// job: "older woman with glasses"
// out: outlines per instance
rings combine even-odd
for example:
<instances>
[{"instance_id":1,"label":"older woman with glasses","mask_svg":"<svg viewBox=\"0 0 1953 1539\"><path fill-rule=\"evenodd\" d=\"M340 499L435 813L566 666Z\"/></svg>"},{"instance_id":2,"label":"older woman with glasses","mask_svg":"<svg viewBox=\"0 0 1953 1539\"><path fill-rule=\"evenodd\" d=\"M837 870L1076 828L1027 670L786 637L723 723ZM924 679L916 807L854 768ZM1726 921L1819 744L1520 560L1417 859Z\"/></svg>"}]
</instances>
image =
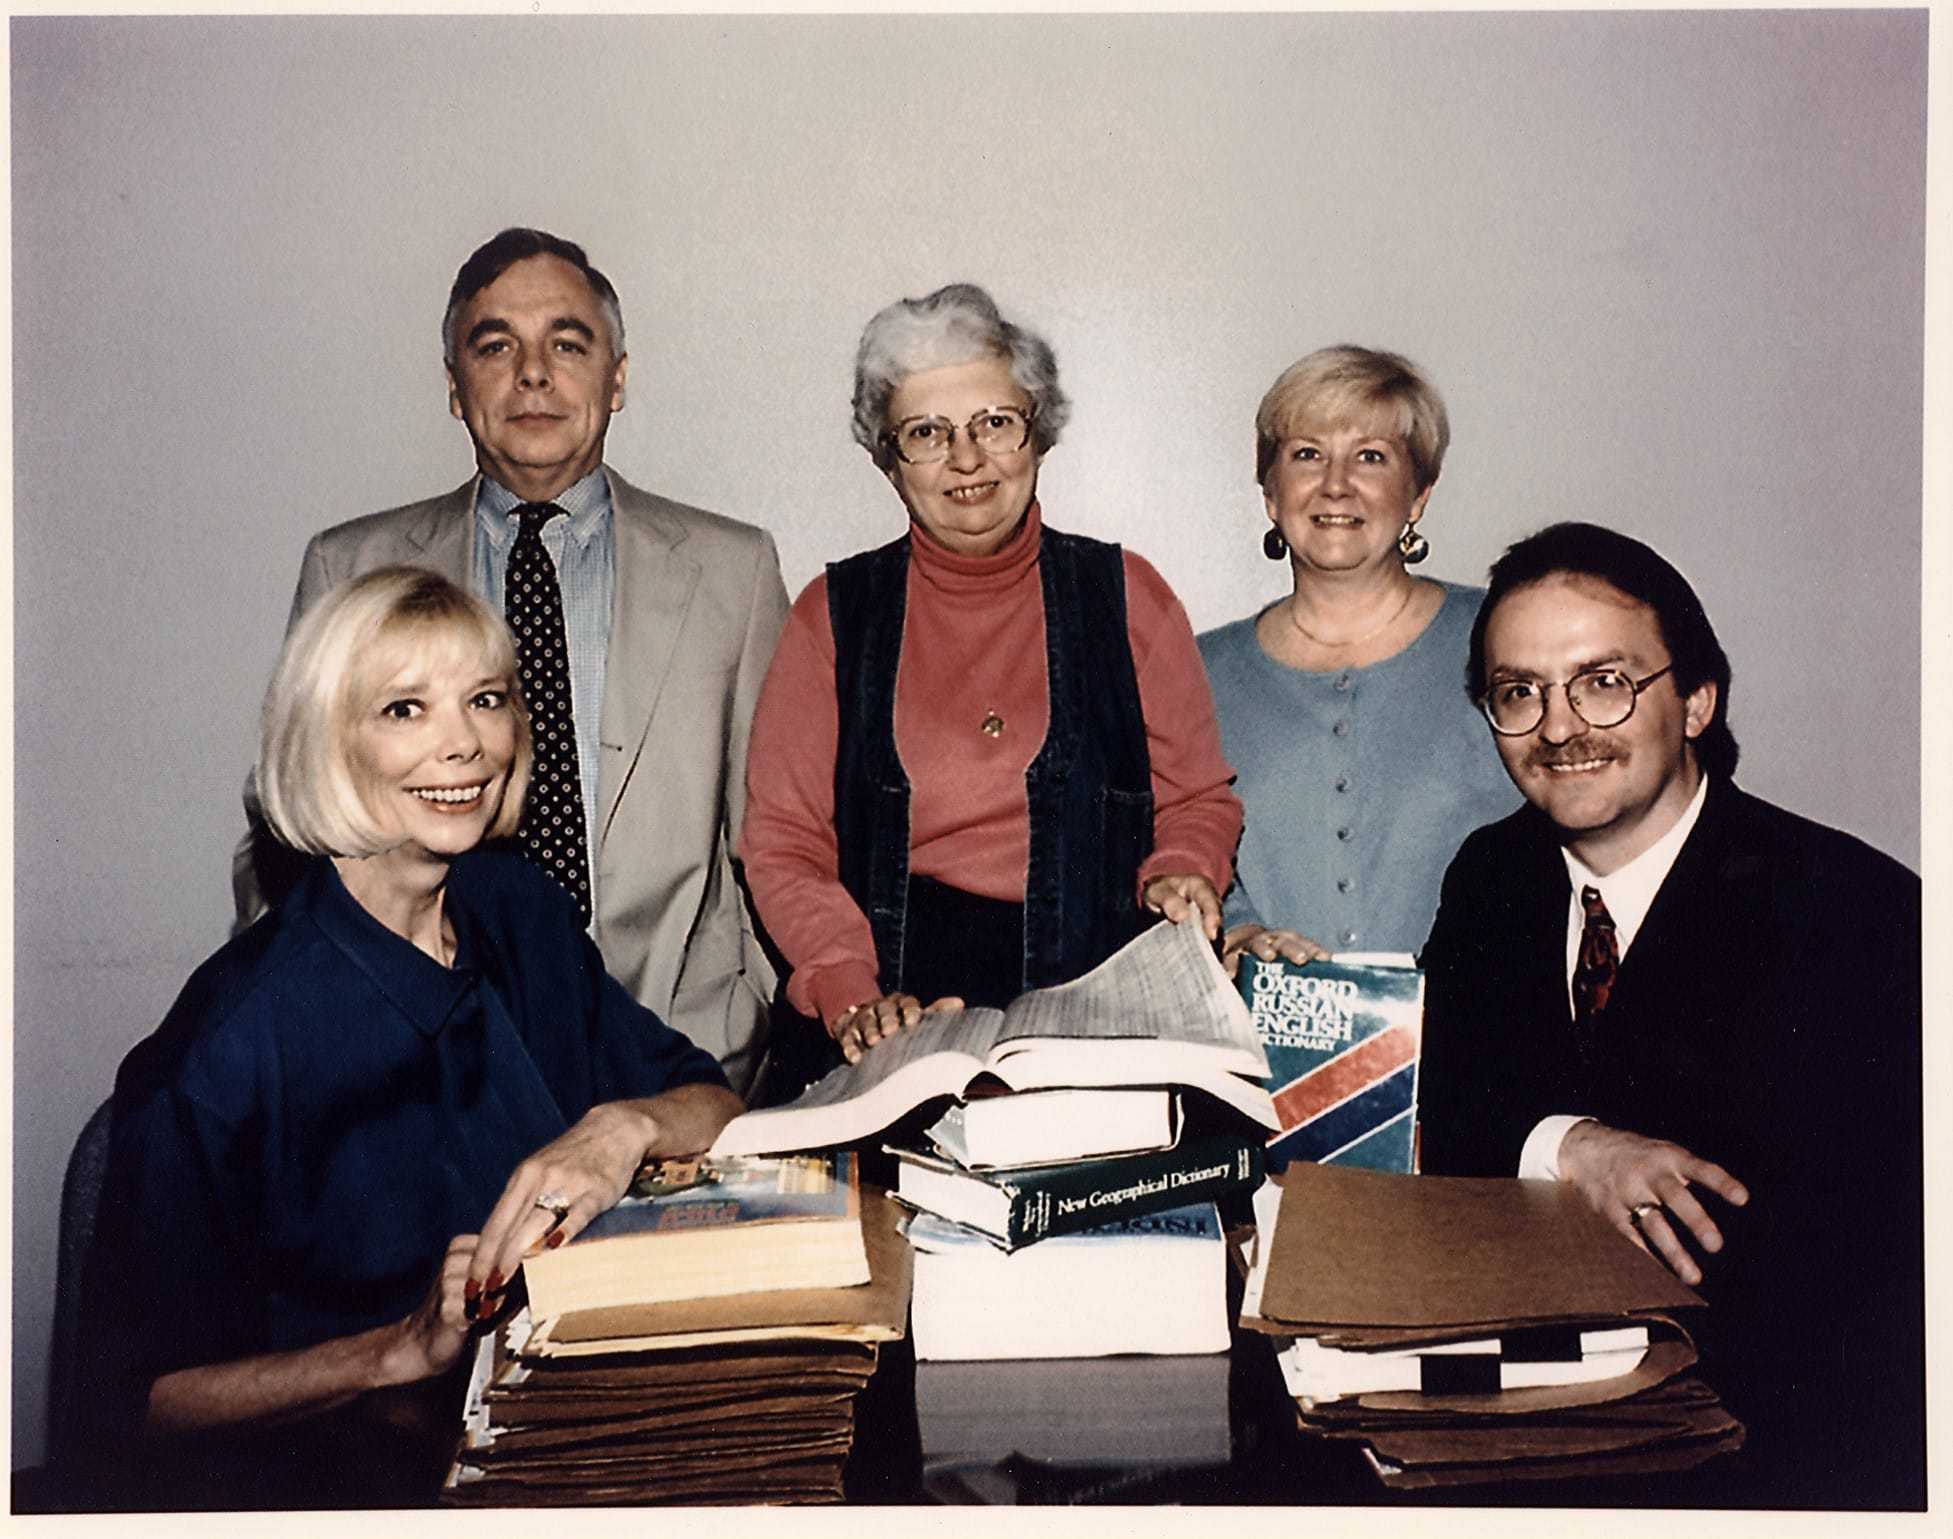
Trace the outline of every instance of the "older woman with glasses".
<instances>
[{"instance_id":1,"label":"older woman with glasses","mask_svg":"<svg viewBox=\"0 0 1953 1539\"><path fill-rule=\"evenodd\" d=\"M526 1253L568 1239L621 1196L643 1157L700 1150L740 1107L715 1063L610 980L565 891L518 854L475 847L516 829L532 758L509 632L480 601L427 570L389 566L334 590L293 631L267 696L257 779L270 827L290 846L318 856L293 894L199 969L158 1031L129 1054L117 1079L109 1169L86 1293L103 1454L178 1505L365 1505L414 1495L388 1483L399 1444L380 1433L401 1407L386 1392L441 1377L461 1359L472 1322L495 1309Z\"/></svg>"},{"instance_id":2,"label":"older woman with glasses","mask_svg":"<svg viewBox=\"0 0 1953 1539\"><path fill-rule=\"evenodd\" d=\"M959 283L887 306L867 323L856 357L853 432L907 510L908 530L892 543L833 564L796 601L755 714L741 849L758 914L792 968L785 995L797 1012L817 1018L850 1061L941 999L1002 1005L1024 988L1062 983L1088 970L1157 916L1200 923L1215 938L1240 818L1189 625L1174 595L1148 563L1117 546L1048 528L1036 494L1039 469L1069 415L1049 344L1003 317L983 289Z\"/></svg>"},{"instance_id":3,"label":"older woman with glasses","mask_svg":"<svg viewBox=\"0 0 1953 1539\"><path fill-rule=\"evenodd\" d=\"M1341 345L1313 352L1282 372L1256 412L1257 475L1267 516L1264 552L1289 567L1293 591L1252 616L1203 635L1199 641L1246 816L1236 883L1227 900L1227 952L1305 960L1320 949L1415 952L1429 933L1446 864L1471 829L1511 812L1517 800L1462 686L1469 634L1483 591L1413 576L1409 569L1429 553L1420 525L1442 468L1450 430L1442 398L1416 365L1394 353Z\"/></svg>"}]
</instances>

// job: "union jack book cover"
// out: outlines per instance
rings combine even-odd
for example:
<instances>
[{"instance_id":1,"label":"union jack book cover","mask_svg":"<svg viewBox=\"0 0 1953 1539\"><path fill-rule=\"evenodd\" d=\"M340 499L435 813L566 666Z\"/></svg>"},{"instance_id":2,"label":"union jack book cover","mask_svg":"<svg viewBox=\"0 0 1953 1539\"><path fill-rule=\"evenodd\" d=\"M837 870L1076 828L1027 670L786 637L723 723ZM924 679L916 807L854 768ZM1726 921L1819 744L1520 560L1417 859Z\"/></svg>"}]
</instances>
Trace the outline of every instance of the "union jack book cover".
<instances>
[{"instance_id":1,"label":"union jack book cover","mask_svg":"<svg viewBox=\"0 0 1953 1539\"><path fill-rule=\"evenodd\" d=\"M1409 955L1366 953L1301 964L1243 956L1237 981L1270 1066L1269 1087L1281 1128L1267 1140L1266 1166L1276 1172L1295 1159L1406 1174L1416 1168L1415 1123L1424 977Z\"/></svg>"}]
</instances>

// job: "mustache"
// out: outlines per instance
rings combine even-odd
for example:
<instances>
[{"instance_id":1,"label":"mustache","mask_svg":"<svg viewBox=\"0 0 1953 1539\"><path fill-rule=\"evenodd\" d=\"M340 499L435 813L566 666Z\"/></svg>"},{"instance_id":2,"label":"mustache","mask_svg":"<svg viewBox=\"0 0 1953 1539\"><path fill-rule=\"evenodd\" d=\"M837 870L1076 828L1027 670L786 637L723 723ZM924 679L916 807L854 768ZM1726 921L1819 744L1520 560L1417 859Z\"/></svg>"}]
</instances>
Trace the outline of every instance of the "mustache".
<instances>
[{"instance_id":1,"label":"mustache","mask_svg":"<svg viewBox=\"0 0 1953 1539\"><path fill-rule=\"evenodd\" d=\"M1527 756L1528 767L1541 768L1598 761L1612 761L1620 757L1603 739L1588 733L1558 745L1537 744Z\"/></svg>"}]
</instances>

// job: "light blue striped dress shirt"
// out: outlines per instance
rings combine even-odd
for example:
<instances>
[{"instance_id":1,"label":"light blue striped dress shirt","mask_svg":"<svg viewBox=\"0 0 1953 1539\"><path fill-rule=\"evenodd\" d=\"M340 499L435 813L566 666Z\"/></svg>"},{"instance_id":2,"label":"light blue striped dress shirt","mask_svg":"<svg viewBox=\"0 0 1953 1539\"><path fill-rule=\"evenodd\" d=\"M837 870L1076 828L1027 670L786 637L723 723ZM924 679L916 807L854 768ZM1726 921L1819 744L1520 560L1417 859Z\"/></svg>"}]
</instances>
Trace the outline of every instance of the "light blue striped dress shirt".
<instances>
[{"instance_id":1,"label":"light blue striped dress shirt","mask_svg":"<svg viewBox=\"0 0 1953 1539\"><path fill-rule=\"evenodd\" d=\"M614 579L614 542L611 492L601 467L553 499L567 517L551 519L543 528L541 539L557 570L565 621L578 761L589 853L593 909L596 902L596 828L600 729ZM500 614L504 611L507 562L520 527L513 513L524 501L492 479L483 475L476 494L475 585Z\"/></svg>"}]
</instances>

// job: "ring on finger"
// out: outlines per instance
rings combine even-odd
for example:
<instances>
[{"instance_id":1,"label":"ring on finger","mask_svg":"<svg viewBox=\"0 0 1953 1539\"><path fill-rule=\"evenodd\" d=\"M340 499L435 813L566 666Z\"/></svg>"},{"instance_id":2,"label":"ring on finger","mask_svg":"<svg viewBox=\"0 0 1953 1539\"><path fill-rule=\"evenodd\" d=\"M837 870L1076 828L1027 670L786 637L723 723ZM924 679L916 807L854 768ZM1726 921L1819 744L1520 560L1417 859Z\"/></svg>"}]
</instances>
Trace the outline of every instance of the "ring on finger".
<instances>
[{"instance_id":1,"label":"ring on finger","mask_svg":"<svg viewBox=\"0 0 1953 1539\"><path fill-rule=\"evenodd\" d=\"M561 1193L551 1189L537 1196L533 1204L536 1209L551 1213L559 1224L567 1217L570 1207L569 1200Z\"/></svg>"},{"instance_id":2,"label":"ring on finger","mask_svg":"<svg viewBox=\"0 0 1953 1539\"><path fill-rule=\"evenodd\" d=\"M1638 1227L1649 1214L1659 1211L1661 1204L1655 1201L1649 1201L1632 1206L1629 1211L1630 1221Z\"/></svg>"}]
</instances>

